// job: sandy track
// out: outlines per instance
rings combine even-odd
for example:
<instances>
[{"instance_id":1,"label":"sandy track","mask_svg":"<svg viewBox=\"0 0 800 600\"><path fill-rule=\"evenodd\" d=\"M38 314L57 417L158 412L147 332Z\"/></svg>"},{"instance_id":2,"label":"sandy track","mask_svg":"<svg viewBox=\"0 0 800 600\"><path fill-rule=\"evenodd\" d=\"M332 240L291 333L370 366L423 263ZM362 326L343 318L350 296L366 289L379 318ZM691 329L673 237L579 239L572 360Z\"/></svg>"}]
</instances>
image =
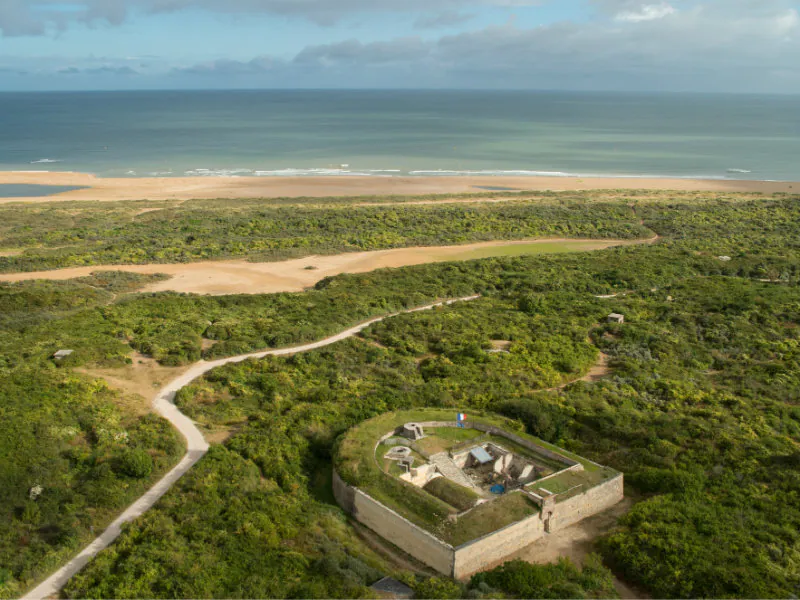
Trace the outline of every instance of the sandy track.
<instances>
[{"instance_id":1,"label":"sandy track","mask_svg":"<svg viewBox=\"0 0 800 600\"><path fill-rule=\"evenodd\" d=\"M187 453L180 462L142 496L131 505L98 537L69 562L24 596L21 600L36 600L56 596L69 579L83 568L93 558L112 543L121 533L123 525L139 517L152 507L209 449L209 445L196 425L174 405L173 401L178 391L213 369L229 364L271 356L286 356L310 351L334 344L354 336L374 324L398 315L429 310L440 306L479 299L478 295L436 303L372 319L322 340L305 345L246 354L208 362L200 361L164 387L156 396L153 403L154 409L174 426L187 439Z\"/></svg>"},{"instance_id":2,"label":"sandy track","mask_svg":"<svg viewBox=\"0 0 800 600\"><path fill-rule=\"evenodd\" d=\"M481 188L509 188L513 190L548 191L565 191L609 189L698 191L719 192L795 192L800 190L800 182L765 182L759 181L621 178L461 176L445 177L362 177L355 176L286 178L276 177L186 177L164 178L99 178L91 174L55 172L0 172L0 184L27 184L85 186L89 189L76 190L44 198L16 198L0 199L0 203L15 202L33 203L60 200L89 200L94 201L187 199L202 198L227 198L325 197L371 195L418 195L464 193L489 191Z\"/></svg>"},{"instance_id":3,"label":"sandy track","mask_svg":"<svg viewBox=\"0 0 800 600\"><path fill-rule=\"evenodd\" d=\"M253 263L242 260L216 261L176 264L114 265L71 268L36 272L0 274L0 281L13 282L36 279L63 280L87 276L94 272L118 270L145 274L162 273L172 276L169 280L153 284L145 288L144 292L171 291L216 295L297 292L307 289L326 277L346 273L363 273L382 268L394 268L439 262L479 258L484 250L491 256L490 249L505 249L502 254L508 255L510 246L542 245L542 251L547 251L546 245L557 244L563 248L550 248L550 252L576 250L588 251L623 245L639 244L653 242L653 238L648 240L605 240L547 239L512 241L500 241L454 246L405 248L324 256L314 256L278 262ZM519 254L533 254L521 248Z\"/></svg>"}]
</instances>

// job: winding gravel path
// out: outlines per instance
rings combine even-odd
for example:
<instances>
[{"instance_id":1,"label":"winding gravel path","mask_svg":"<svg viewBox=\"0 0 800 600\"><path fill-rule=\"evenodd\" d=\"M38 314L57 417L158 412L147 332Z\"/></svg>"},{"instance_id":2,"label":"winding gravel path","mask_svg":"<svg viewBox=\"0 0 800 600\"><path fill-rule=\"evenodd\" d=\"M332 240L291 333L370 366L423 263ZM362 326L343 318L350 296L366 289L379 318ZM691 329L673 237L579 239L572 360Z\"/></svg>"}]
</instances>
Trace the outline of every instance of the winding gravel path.
<instances>
[{"instance_id":1,"label":"winding gravel path","mask_svg":"<svg viewBox=\"0 0 800 600\"><path fill-rule=\"evenodd\" d=\"M374 324L398 315L429 310L440 306L479 299L480 295L476 295L436 303L372 319L325 339L305 345L258 352L216 360L211 362L201 361L197 363L185 373L168 384L156 395L153 405L156 411L173 425L187 439L187 453L180 462L142 496L131 505L99 536L70 561L25 595L21 600L37 600L58 595L61 588L94 557L113 542L120 534L124 524L138 518L153 506L209 449L209 445L192 420L178 410L173 401L178 391L213 369L229 364L272 356L283 356L302 353L328 346L354 336Z\"/></svg>"}]
</instances>

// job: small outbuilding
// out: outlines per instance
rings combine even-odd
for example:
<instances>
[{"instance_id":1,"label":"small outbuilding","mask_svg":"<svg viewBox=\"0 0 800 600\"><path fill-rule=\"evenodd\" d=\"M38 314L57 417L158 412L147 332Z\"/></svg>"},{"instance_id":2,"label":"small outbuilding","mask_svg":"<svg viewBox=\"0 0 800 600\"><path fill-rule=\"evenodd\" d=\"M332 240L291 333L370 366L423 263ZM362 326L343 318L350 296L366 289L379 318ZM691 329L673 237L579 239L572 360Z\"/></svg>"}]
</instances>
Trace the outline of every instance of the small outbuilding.
<instances>
[{"instance_id":1,"label":"small outbuilding","mask_svg":"<svg viewBox=\"0 0 800 600\"><path fill-rule=\"evenodd\" d=\"M608 322L612 323L623 324L624 324L625 320L625 319L624 315L616 313L611 313L607 318Z\"/></svg>"},{"instance_id":2,"label":"small outbuilding","mask_svg":"<svg viewBox=\"0 0 800 600\"><path fill-rule=\"evenodd\" d=\"M54 352L53 358L57 361L64 360L62 359L66 358L74 353L74 350L68 349L63 349L65 350L60 350L55 353Z\"/></svg>"},{"instance_id":3,"label":"small outbuilding","mask_svg":"<svg viewBox=\"0 0 800 600\"><path fill-rule=\"evenodd\" d=\"M425 436L424 434L422 426L416 423L407 423L403 426L402 435L411 440L418 440Z\"/></svg>"},{"instance_id":4,"label":"small outbuilding","mask_svg":"<svg viewBox=\"0 0 800 600\"><path fill-rule=\"evenodd\" d=\"M391 577L385 577L370 586L381 598L394 599L410 599L414 598L414 593L413 589L401 582Z\"/></svg>"}]
</instances>

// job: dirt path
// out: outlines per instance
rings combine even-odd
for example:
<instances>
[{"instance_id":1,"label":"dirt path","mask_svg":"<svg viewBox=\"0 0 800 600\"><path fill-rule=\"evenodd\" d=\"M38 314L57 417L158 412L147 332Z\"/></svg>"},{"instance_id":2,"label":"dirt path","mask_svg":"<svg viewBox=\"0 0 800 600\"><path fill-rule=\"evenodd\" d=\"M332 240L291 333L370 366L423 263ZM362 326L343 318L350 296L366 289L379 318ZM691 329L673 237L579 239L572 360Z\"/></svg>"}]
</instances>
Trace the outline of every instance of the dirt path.
<instances>
[{"instance_id":1,"label":"dirt path","mask_svg":"<svg viewBox=\"0 0 800 600\"><path fill-rule=\"evenodd\" d=\"M71 268L36 272L0 274L0 281L11 282L39 279L63 280L87 276L94 272L122 271L146 274L162 273L172 276L167 280L145 287L144 292L172 291L213 295L254 294L303 291L326 277L347 273L363 273L382 268L395 268L424 264L491 257L600 250L615 246L651 243L655 238L640 240L603 240L558 238L509 241L496 241L453 246L403 248L377 251L348 253L326 256L311 256L286 261L254 263L243 260L209 261L179 264L113 265Z\"/></svg>"},{"instance_id":2,"label":"dirt path","mask_svg":"<svg viewBox=\"0 0 800 600\"><path fill-rule=\"evenodd\" d=\"M554 387L546 388L540 391L556 391L561 390L579 381L590 382L598 381L608 375L611 371L609 364L610 357L607 354L600 352L598 359L596 362L584 376L577 379L571 380Z\"/></svg>"},{"instance_id":3,"label":"dirt path","mask_svg":"<svg viewBox=\"0 0 800 600\"><path fill-rule=\"evenodd\" d=\"M209 444L191 419L179 411L173 402L178 391L213 369L229 364L272 356L286 356L310 351L331 345L354 336L374 324L397 315L425 311L441 306L479 299L478 295L436 303L372 319L322 340L305 345L259 352L225 358L209 362L201 361L194 365L159 391L153 402L154 409L174 426L187 440L187 453L180 462L142 496L131 505L99 536L70 561L25 595L21 600L35 600L57 596L62 587L94 557L113 542L120 534L123 525L139 517L152 507L208 450Z\"/></svg>"}]
</instances>

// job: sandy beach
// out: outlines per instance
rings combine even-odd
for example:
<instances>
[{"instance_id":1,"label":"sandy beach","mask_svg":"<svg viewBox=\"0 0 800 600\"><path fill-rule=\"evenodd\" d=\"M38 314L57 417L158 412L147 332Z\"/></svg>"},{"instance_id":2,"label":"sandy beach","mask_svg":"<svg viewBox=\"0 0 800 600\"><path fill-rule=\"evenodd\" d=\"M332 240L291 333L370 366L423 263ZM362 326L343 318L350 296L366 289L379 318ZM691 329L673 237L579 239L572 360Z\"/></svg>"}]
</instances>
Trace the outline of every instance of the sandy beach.
<instances>
[{"instance_id":1,"label":"sandy beach","mask_svg":"<svg viewBox=\"0 0 800 600\"><path fill-rule=\"evenodd\" d=\"M28 198L0 198L0 203L22 202L31 203L59 200L72 201L168 200L173 199L315 197L350 196L451 194L478 193L504 189L526 191L638 190L669 190L695 192L800 193L800 182L771 182L765 181L621 178L523 177L366 177L362 176L308 177L188 177L166 178L100 178L90 174L62 172L0 172L0 184L23 184L69 186L83 186L87 188L44 197Z\"/></svg>"}]
</instances>

